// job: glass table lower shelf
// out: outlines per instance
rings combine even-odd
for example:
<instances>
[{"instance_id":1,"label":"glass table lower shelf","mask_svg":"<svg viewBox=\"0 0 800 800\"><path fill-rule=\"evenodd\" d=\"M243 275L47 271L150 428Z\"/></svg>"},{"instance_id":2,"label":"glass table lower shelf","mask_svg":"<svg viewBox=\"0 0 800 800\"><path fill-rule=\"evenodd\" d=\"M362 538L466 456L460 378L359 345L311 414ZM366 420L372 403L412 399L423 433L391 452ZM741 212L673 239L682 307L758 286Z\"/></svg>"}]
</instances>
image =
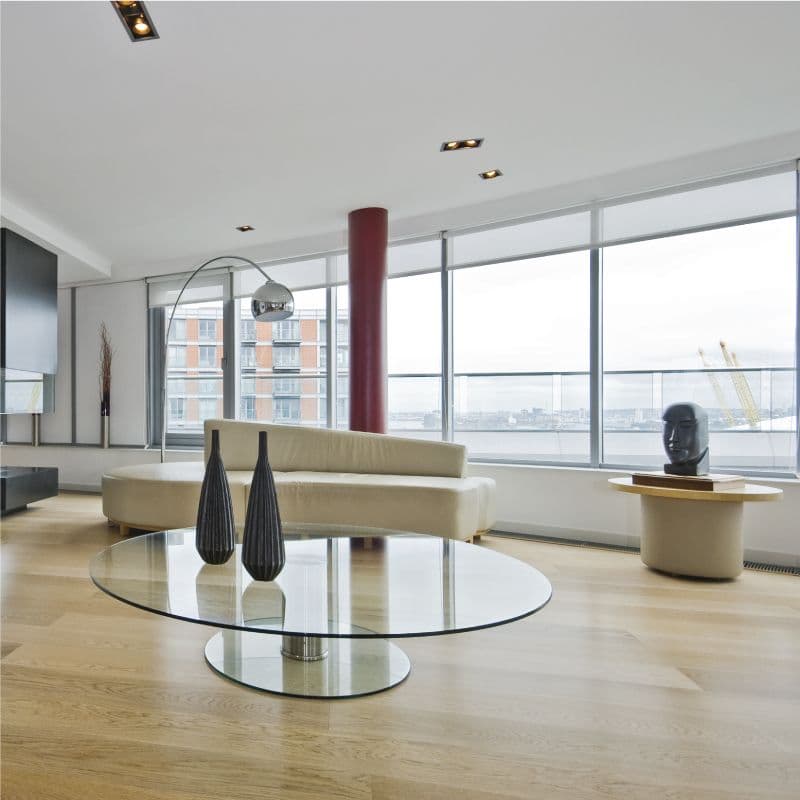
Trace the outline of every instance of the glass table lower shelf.
<instances>
[{"instance_id":1,"label":"glass table lower shelf","mask_svg":"<svg viewBox=\"0 0 800 800\"><path fill-rule=\"evenodd\" d=\"M286 525L286 564L276 579L270 582L254 581L241 564L241 543L229 561L221 565L205 565L196 550L194 528L141 535L110 546L96 555L90 565L90 577L99 588L116 599L146 611L219 629L206 644L205 659L215 672L242 685L279 694L316 698L356 697L381 691L400 684L410 673L409 658L391 639L451 634L505 624L534 613L546 605L552 592L548 579L530 565L488 548L428 535L316 525Z\"/></svg>"},{"instance_id":2,"label":"glass table lower shelf","mask_svg":"<svg viewBox=\"0 0 800 800\"><path fill-rule=\"evenodd\" d=\"M408 657L399 647L384 639L366 638L325 638L298 636L281 636L224 629L213 636L205 647L205 659L209 666L219 674L235 682L249 687L285 695L326 699L361 696L376 693L396 686L409 675L411 666Z\"/></svg>"}]
</instances>

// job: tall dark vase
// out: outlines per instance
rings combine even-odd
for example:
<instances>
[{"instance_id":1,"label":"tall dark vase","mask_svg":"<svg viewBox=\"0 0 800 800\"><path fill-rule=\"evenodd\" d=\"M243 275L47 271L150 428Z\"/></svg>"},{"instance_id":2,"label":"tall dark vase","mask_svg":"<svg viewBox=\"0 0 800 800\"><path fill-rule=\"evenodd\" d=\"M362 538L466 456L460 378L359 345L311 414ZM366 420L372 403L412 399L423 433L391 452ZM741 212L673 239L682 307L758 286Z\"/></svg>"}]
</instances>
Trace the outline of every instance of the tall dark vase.
<instances>
[{"instance_id":1,"label":"tall dark vase","mask_svg":"<svg viewBox=\"0 0 800 800\"><path fill-rule=\"evenodd\" d=\"M254 579L264 581L273 581L285 566L285 548L273 474L268 461L267 450L267 433L260 430L258 456L252 480L248 502L242 548L242 564Z\"/></svg>"},{"instance_id":2,"label":"tall dark vase","mask_svg":"<svg viewBox=\"0 0 800 800\"><path fill-rule=\"evenodd\" d=\"M231 494L223 463L220 455L219 438L219 431L215 429L212 433L212 443L201 491L196 527L196 548L202 559L209 564L223 564L230 558L235 549L235 530Z\"/></svg>"}]
</instances>

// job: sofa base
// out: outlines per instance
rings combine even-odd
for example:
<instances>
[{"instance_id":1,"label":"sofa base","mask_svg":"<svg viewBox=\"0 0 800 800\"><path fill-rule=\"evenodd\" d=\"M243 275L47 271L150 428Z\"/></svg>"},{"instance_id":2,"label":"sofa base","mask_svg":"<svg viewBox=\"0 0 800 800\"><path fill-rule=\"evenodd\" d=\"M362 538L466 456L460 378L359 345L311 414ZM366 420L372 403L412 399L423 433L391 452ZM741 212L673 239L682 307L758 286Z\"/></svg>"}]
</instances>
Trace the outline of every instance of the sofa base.
<instances>
[{"instance_id":1,"label":"sofa base","mask_svg":"<svg viewBox=\"0 0 800 800\"><path fill-rule=\"evenodd\" d=\"M131 534L131 530L150 532L157 532L165 529L162 527L155 527L131 523L127 523L108 518L107 521L109 526L119 528L120 536L127 537ZM364 549L372 549L379 542L378 537L367 536L360 540ZM477 532L464 540L468 543L473 544L479 541L482 535L488 534L492 531L489 529L484 529Z\"/></svg>"},{"instance_id":2,"label":"sofa base","mask_svg":"<svg viewBox=\"0 0 800 800\"><path fill-rule=\"evenodd\" d=\"M135 530L147 532L156 532L164 530L166 529L162 527L155 527L147 525L141 525L134 523L127 523L108 518L107 521L109 526L119 528L120 535L127 538L130 534L131 530Z\"/></svg>"}]
</instances>

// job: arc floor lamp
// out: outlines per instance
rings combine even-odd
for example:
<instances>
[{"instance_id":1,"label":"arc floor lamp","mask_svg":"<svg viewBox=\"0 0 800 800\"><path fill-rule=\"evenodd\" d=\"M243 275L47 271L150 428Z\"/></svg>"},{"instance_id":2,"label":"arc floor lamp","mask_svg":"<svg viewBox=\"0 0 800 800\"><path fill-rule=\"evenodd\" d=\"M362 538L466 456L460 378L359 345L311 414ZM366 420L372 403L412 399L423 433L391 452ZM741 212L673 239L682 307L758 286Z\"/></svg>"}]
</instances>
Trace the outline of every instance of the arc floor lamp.
<instances>
[{"instance_id":1,"label":"arc floor lamp","mask_svg":"<svg viewBox=\"0 0 800 800\"><path fill-rule=\"evenodd\" d=\"M257 269L265 279L265 283L253 293L251 301L251 312L254 320L271 322L286 319L294 313L294 298L290 290L285 286L272 280L259 265L249 259L239 256L218 256L206 261L193 270L183 285L172 308L166 330L162 368L161 402L162 406L160 461L165 462L165 446L168 414L167 397L167 383L169 339L174 316L184 292L196 275L211 264L220 261L241 261Z\"/></svg>"}]
</instances>

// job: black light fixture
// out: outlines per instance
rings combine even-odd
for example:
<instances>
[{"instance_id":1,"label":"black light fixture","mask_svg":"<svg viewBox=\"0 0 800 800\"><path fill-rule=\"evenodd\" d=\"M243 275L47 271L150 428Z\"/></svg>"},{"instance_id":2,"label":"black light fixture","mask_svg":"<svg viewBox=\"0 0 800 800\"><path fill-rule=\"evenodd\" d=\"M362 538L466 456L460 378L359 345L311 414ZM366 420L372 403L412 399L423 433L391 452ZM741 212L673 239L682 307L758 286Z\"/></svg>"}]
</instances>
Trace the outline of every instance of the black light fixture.
<instances>
[{"instance_id":1,"label":"black light fixture","mask_svg":"<svg viewBox=\"0 0 800 800\"><path fill-rule=\"evenodd\" d=\"M253 226L245 224L246 225L237 226L236 229L237 230L241 232L247 232L255 230Z\"/></svg>"},{"instance_id":2,"label":"black light fixture","mask_svg":"<svg viewBox=\"0 0 800 800\"><path fill-rule=\"evenodd\" d=\"M494 169L479 173L479 176L484 180L488 180L500 177L504 174L498 169Z\"/></svg>"},{"instance_id":3,"label":"black light fixture","mask_svg":"<svg viewBox=\"0 0 800 800\"><path fill-rule=\"evenodd\" d=\"M145 4L139 0L112 0L112 3L130 38L134 42L155 39L159 37Z\"/></svg>"},{"instance_id":4,"label":"black light fixture","mask_svg":"<svg viewBox=\"0 0 800 800\"><path fill-rule=\"evenodd\" d=\"M451 140L443 142L440 148L440 152L451 152L463 149L474 149L480 147L483 142L483 138L469 138L471 139L459 140Z\"/></svg>"}]
</instances>

